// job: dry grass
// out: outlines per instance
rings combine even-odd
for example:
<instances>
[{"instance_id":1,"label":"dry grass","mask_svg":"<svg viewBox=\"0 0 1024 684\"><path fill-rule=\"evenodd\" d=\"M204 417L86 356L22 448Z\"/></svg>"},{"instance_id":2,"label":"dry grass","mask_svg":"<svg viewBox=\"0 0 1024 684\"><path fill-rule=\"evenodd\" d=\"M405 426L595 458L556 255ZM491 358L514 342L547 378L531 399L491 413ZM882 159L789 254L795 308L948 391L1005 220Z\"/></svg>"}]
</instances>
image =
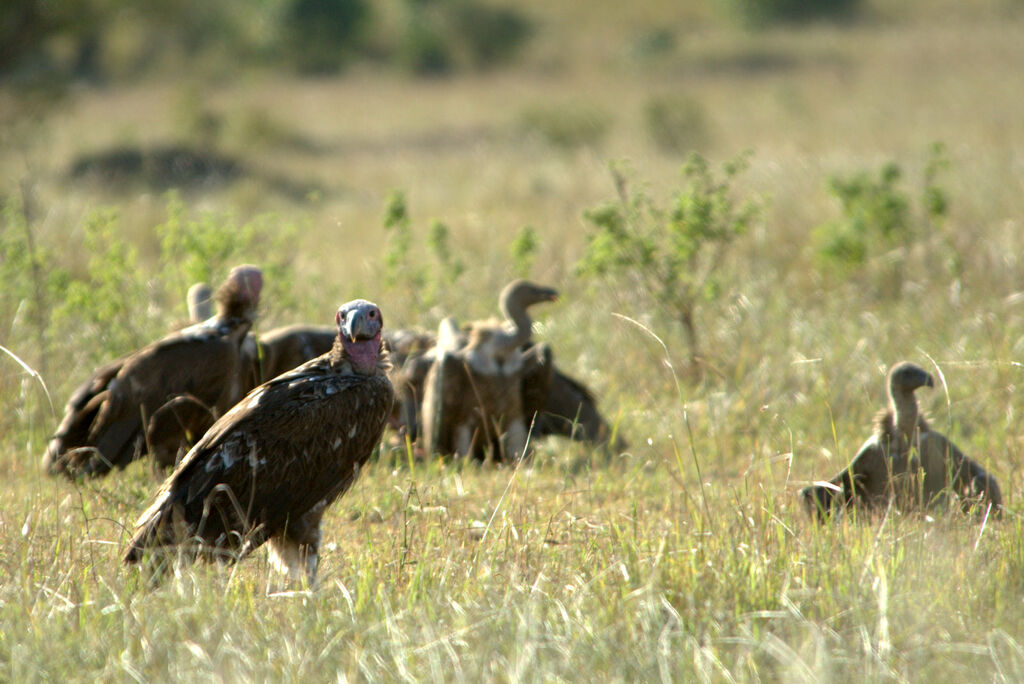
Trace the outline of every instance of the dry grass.
<instances>
[{"instance_id":1,"label":"dry grass","mask_svg":"<svg viewBox=\"0 0 1024 684\"><path fill-rule=\"evenodd\" d=\"M357 71L337 80L295 81L265 75L195 86L230 125L257 110L311 146L224 137L224 145L255 168L320 186L317 198L298 202L256 179L185 198L190 210L275 214L305 226L295 245L295 291L306 293L299 311L269 307L264 326L328 316L340 299L367 295L380 303L392 325L433 327L441 315L490 316L498 288L511 276L507 246L521 225L535 225L543 239L531 277L559 286L563 300L538 312L561 365L599 390L602 406L631 442L630 452L610 459L564 443L542 444L533 463L517 470L417 462L386 452L328 518L319 590L282 593L262 553L234 569L199 567L154 589L119 568L118 549L157 481L143 466L79 488L43 477L37 460L53 421L35 384L13 362L0 366L7 430L2 437L0 511L0 671L7 680L180 679L815 680L1021 679L1024 675L1024 625L1020 611L1024 555L1019 514L1024 312L1016 293L1024 277L1022 92L1014 77L1024 66L1019 18L996 1L967 14L957 2L843 29L814 27L749 36L723 30L706 10L643 5L626 17L602 1L585 21L542 2L528 5L549 18L523 69L430 82ZM727 292L700 320L714 373L705 385L678 387L670 369L685 356L678 331L637 292L615 292L572 275L585 239L581 211L614 197L605 161L625 157L655 195L675 187L680 159L657 151L643 128L643 108L651 97L679 93L700 104L709 124L704 154L722 161L749 147L755 155L737 190L765 198L765 218L725 263ZM1010 501L1007 519L988 522L901 515L814 528L795 504L796 488L840 469L859 445L880 402L885 366L904 357L942 373L944 385L922 397L933 420L998 476ZM11 196L22 178L34 183L39 211L33 233L68 268L80 268L83 218L97 206L117 205L123 233L151 264L166 201L158 194L69 183L63 173L76 155L118 142L153 143L181 136L174 114L185 86L166 82L79 92L26 135L8 130L0 163L0 193ZM915 188L928 145L939 139L950 149L951 234L964 259L964 286L955 294L923 250L901 298L882 296L875 282L833 278L817 269L806 240L812 227L837 214L824 179L897 160ZM406 191L418 236L434 216L446 222L470 269L432 311L416 311L408 291L374 283L383 248L382 207L392 188ZM594 147L561 151L521 128L523 111L555 106L601 110L612 122L606 138ZM54 330L46 380L58 403L86 375L74 330ZM627 50L638 31L682 24L673 52L637 63ZM31 338L19 317L5 325L0 344ZM650 336L612 312L642 321L665 340L669 354ZM38 368L38 350L28 345L13 351ZM168 325L181 313L159 312Z\"/></svg>"}]
</instances>

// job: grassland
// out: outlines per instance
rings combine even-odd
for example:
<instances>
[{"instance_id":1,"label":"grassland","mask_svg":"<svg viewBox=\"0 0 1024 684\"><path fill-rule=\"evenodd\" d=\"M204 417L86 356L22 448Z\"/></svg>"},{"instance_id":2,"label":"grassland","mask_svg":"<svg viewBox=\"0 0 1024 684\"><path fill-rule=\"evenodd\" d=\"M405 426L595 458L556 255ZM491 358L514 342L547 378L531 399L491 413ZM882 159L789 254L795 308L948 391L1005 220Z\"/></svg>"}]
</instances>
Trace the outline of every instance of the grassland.
<instances>
[{"instance_id":1,"label":"grassland","mask_svg":"<svg viewBox=\"0 0 1024 684\"><path fill-rule=\"evenodd\" d=\"M258 172L225 187L182 193L186 214L298 226L284 283L267 284L296 302L286 307L267 297L261 329L293 321L327 321L340 300L366 295L380 304L390 325L432 327L448 312L465 319L493 314L498 288L513 275L508 246L522 225L537 227L542 239L529 276L561 288L563 299L540 310L537 335L553 345L559 364L599 391L602 408L632 444L626 453L610 456L559 441L539 444L533 461L517 468L413 460L387 448L327 519L320 587L311 593L280 585L262 553L236 568L197 567L154 589L119 567L118 550L159 479L142 464L100 482L73 485L44 477L37 460L55 420L36 381L11 360L0 364L0 474L0 678L12 680L555 680L1016 681L1024 678L1024 547L1020 515L1024 302L1024 118L1022 21L1012 2L914 4L850 27L811 26L746 36L724 27L700 7L595 2L589 15L530 2L542 29L519 67L494 73L420 81L359 68L337 79L299 81L269 74L208 75L74 91L53 109L33 110L3 131L0 192L9 204L28 193L34 200L30 234L54 267L82 277L88 268L84 226L97 207L116 207L115 233L138 249L140 283L157 270L160 248L153 227L166 220L167 199L159 190L68 181L67 170L77 156L116 144L150 145L189 139L201 114L214 113L224 122L217 145ZM582 211L615 198L606 162L626 158L638 184L660 197L677 187L682 156L659 149L648 137L642 113L652 98L683 94L704 112L693 145L717 164L748 148L754 154L735 191L763 201L763 217L722 263L723 292L698 320L711 373L698 385L676 378L687 352L670 314L656 309L641 291L574 276L587 234ZM882 400L885 368L906 357L942 376L923 401L934 422L1001 479L1009 510L1000 522L893 514L818 527L806 520L794 496L801 485L837 472L860 445ZM900 164L908 193L919 188L929 144L944 141L952 164L940 178L950 197L949 217L910 247L899 293L886 286L884 253L857 275L834 273L815 259L810 232L840 210L824 188L827 177ZM402 281L386 286L378 278L388 241L380 217L392 189L406 192L419 245L432 218L443 221L467 270L425 310ZM0 342L41 372L56 404L124 337L72 325L38 334L22 306L0 330ZM174 283L152 279L119 306L142 312L135 335L149 340L184 316ZM537 112L605 120L606 133L579 148L561 149L528 123ZM668 25L677 42L662 53L638 55L643 36ZM314 191L304 198L279 192L268 178L287 178ZM962 260L957 280L939 262L947 242ZM28 107L11 92L0 90L0 110ZM432 266L430 255L415 254L412 265ZM270 122L259 135L245 123Z\"/></svg>"}]
</instances>

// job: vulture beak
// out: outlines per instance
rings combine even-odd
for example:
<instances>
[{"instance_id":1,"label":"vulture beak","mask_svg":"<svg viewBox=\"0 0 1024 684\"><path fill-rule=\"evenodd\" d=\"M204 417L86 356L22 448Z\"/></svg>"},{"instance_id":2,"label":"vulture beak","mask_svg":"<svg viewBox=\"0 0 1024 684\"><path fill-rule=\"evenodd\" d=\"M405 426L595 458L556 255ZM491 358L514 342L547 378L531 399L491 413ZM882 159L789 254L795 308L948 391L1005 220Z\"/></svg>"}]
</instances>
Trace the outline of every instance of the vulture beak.
<instances>
[{"instance_id":1,"label":"vulture beak","mask_svg":"<svg viewBox=\"0 0 1024 684\"><path fill-rule=\"evenodd\" d=\"M340 310L338 315L340 332L341 336L352 342L374 339L380 332L382 327L382 319L379 309L374 305L368 302L358 302L347 305Z\"/></svg>"}]
</instances>

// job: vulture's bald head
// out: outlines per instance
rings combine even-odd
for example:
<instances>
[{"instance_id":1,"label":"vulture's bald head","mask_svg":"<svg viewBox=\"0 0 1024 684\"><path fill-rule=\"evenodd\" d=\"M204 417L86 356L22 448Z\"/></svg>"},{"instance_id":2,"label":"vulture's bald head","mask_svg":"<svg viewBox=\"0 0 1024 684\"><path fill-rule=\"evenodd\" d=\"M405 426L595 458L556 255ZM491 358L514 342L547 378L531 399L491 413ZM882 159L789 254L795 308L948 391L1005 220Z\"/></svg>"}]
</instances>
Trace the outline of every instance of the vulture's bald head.
<instances>
[{"instance_id":1,"label":"vulture's bald head","mask_svg":"<svg viewBox=\"0 0 1024 684\"><path fill-rule=\"evenodd\" d=\"M213 314L212 304L213 300L213 290L206 282L197 282L190 287L187 293L187 304L190 321L194 323L200 322L210 318Z\"/></svg>"},{"instance_id":2,"label":"vulture's bald head","mask_svg":"<svg viewBox=\"0 0 1024 684\"><path fill-rule=\"evenodd\" d=\"M338 336L345 353L357 373L371 374L375 371L382 348L381 339L383 320L381 311L377 305L364 299L357 299L344 304L337 310L336 321L339 331Z\"/></svg>"},{"instance_id":3,"label":"vulture's bald head","mask_svg":"<svg viewBox=\"0 0 1024 684\"><path fill-rule=\"evenodd\" d=\"M241 265L233 268L225 281L218 289L216 296L218 304L218 314L224 317L254 320L260 297L263 281L262 270L252 265Z\"/></svg>"},{"instance_id":4,"label":"vulture's bald head","mask_svg":"<svg viewBox=\"0 0 1024 684\"><path fill-rule=\"evenodd\" d=\"M517 279L508 284L502 291L499 298L501 308L507 317L513 318L517 310L524 309L536 303L548 301L556 301L559 295L558 291L552 288L543 286L524 279Z\"/></svg>"},{"instance_id":5,"label":"vulture's bald head","mask_svg":"<svg viewBox=\"0 0 1024 684\"><path fill-rule=\"evenodd\" d=\"M896 364L889 370L889 390L891 395L910 393L922 386L934 387L934 381L933 376L919 366L910 362L904 361Z\"/></svg>"}]
</instances>

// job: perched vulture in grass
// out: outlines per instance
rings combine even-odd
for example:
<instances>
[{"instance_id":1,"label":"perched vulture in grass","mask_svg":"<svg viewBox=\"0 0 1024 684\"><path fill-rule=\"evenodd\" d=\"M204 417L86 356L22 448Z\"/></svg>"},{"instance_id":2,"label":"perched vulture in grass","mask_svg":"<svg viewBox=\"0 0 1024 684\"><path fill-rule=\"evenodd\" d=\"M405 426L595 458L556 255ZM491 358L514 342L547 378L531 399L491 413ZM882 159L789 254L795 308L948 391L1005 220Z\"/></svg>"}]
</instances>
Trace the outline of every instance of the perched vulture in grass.
<instances>
[{"instance_id":1,"label":"perched vulture in grass","mask_svg":"<svg viewBox=\"0 0 1024 684\"><path fill-rule=\"evenodd\" d=\"M141 516L123 561L137 564L149 550L157 556L180 553L189 561L197 554L208 559L238 560L269 540L273 564L296 579L304 572L310 584L315 578L321 537L320 522L327 507L350 487L381 438L395 394L387 375L389 361L381 343L382 315L376 304L356 299L338 309L336 341L331 351L259 386L220 418L189 452L160 488L155 503Z\"/></svg>"},{"instance_id":2,"label":"perched vulture in grass","mask_svg":"<svg viewBox=\"0 0 1024 684\"><path fill-rule=\"evenodd\" d=\"M166 465L172 464L180 437L189 431L200 432L193 424L175 432L172 421L154 427L150 422L167 402L187 394L201 405L221 414L241 396L244 383L240 347L254 320L262 286L262 273L254 266L235 267L217 293L218 312L216 316L172 334L123 359L104 366L73 394L67 405L64 417L43 458L43 465L49 473L63 473L69 477L104 475L115 467L121 468L150 450L145 436L154 429L157 436L166 436L168 442L158 445L159 461ZM163 412L158 420L169 421L178 420L174 412Z\"/></svg>"},{"instance_id":3,"label":"perched vulture in grass","mask_svg":"<svg viewBox=\"0 0 1024 684\"><path fill-rule=\"evenodd\" d=\"M966 456L942 434L931 429L926 419L920 414L915 392L919 387L934 387L933 377L918 365L902 361L892 367L888 375L889 407L878 414L873 434L863 445L848 467L829 481L804 488L801 493L806 509L813 515L823 519L835 510L855 505L868 510L883 508L891 501L900 509L947 504L951 495L958 498L965 511L977 505L991 508L994 514L1001 513L1002 497L998 483L980 464Z\"/></svg>"},{"instance_id":4,"label":"perched vulture in grass","mask_svg":"<svg viewBox=\"0 0 1024 684\"><path fill-rule=\"evenodd\" d=\"M536 409L547 395L552 375L551 350L544 345L530 345L532 322L526 311L533 304L557 299L557 291L518 279L507 286L501 294L500 303L506 322L476 322L460 330L452 319L445 319L439 328L437 346L433 354L434 360L424 381L421 422L426 450L431 452L481 456L488 446L494 448L498 457L513 460L521 457L526 446L527 422L533 418L525 415L524 398Z\"/></svg>"}]
</instances>

